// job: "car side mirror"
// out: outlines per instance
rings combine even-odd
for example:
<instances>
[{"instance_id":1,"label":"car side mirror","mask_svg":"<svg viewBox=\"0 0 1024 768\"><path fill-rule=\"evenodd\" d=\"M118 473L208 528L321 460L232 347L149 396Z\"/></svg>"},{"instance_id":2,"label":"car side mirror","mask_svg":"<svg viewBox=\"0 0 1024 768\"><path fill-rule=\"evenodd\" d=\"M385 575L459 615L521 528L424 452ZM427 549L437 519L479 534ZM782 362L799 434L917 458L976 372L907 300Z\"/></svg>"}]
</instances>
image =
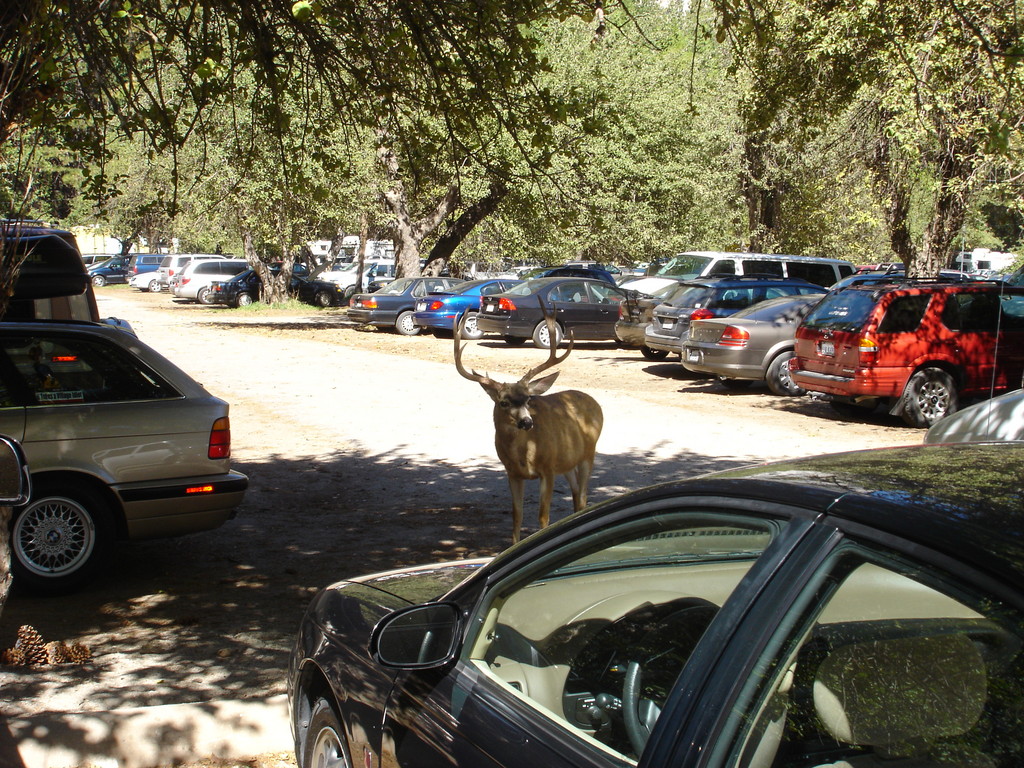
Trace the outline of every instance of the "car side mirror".
<instances>
[{"instance_id":1,"label":"car side mirror","mask_svg":"<svg viewBox=\"0 0 1024 768\"><path fill-rule=\"evenodd\" d=\"M31 484L28 466L23 450L19 443L11 438L0 436L0 505L7 506L17 506L27 503L31 494Z\"/></svg>"},{"instance_id":2,"label":"car side mirror","mask_svg":"<svg viewBox=\"0 0 1024 768\"><path fill-rule=\"evenodd\" d=\"M376 662L386 667L402 669L424 669L442 666L454 658L461 634L461 612L457 606L449 603L433 603L399 610L387 616L375 627L370 640L370 651Z\"/></svg>"}]
</instances>

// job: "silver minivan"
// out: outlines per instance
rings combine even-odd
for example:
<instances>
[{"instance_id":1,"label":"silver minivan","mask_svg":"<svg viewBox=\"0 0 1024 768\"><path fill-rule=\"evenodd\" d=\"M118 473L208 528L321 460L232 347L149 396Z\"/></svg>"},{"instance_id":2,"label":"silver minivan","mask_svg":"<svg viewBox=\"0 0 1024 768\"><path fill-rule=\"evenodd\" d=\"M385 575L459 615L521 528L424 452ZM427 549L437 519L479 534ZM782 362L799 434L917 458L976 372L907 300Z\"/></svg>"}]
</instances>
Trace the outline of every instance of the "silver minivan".
<instances>
[{"instance_id":1,"label":"silver minivan","mask_svg":"<svg viewBox=\"0 0 1024 768\"><path fill-rule=\"evenodd\" d=\"M159 290L165 290L169 289L172 279L182 271L188 263L194 260L219 259L228 258L222 254L205 254L188 253L184 254L171 254L164 256L157 271L159 276Z\"/></svg>"}]
</instances>

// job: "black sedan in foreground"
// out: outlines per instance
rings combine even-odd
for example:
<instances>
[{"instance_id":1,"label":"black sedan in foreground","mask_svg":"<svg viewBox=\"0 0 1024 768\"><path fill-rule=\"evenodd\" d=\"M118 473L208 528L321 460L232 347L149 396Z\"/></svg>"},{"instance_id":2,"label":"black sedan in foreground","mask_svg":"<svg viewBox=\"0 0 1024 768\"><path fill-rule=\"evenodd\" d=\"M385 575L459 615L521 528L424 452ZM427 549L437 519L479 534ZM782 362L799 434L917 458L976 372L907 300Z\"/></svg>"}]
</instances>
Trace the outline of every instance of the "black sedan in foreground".
<instances>
[{"instance_id":1,"label":"black sedan in foreground","mask_svg":"<svg viewBox=\"0 0 1024 768\"><path fill-rule=\"evenodd\" d=\"M542 530L493 559L426 566L340 581L317 594L302 621L289 666L288 691L299 766L438 766L555 768L675 766L681 768L808 768L824 766L1018 766L1024 754L1024 443L913 446L824 456L741 469L640 490L582 511Z\"/></svg>"},{"instance_id":2,"label":"black sedan in foreground","mask_svg":"<svg viewBox=\"0 0 1024 768\"><path fill-rule=\"evenodd\" d=\"M544 311L553 312L556 325L556 347L569 332L574 339L595 340L615 339L615 325L619 316L619 307L626 297L625 291L603 281L574 277L531 279L517 285L503 293L482 297L477 322L477 329L485 334L500 334L508 344L519 345L532 338L537 347L548 348L550 341Z\"/></svg>"}]
</instances>

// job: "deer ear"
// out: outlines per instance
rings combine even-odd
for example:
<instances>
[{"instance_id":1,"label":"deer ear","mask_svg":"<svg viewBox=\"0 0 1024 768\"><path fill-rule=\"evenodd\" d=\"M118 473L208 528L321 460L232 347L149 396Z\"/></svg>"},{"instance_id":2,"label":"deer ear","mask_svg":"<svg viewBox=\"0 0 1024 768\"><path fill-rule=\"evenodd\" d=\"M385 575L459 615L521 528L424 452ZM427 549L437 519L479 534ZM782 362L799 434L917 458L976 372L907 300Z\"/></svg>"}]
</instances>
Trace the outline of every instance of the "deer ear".
<instances>
[{"instance_id":1,"label":"deer ear","mask_svg":"<svg viewBox=\"0 0 1024 768\"><path fill-rule=\"evenodd\" d=\"M553 385L560 372L556 372L547 376L529 383L529 390L531 395L539 395L544 393Z\"/></svg>"},{"instance_id":2,"label":"deer ear","mask_svg":"<svg viewBox=\"0 0 1024 768\"><path fill-rule=\"evenodd\" d=\"M500 387L499 383L491 379L490 378L478 380L481 386L492 400L497 402L499 398Z\"/></svg>"}]
</instances>

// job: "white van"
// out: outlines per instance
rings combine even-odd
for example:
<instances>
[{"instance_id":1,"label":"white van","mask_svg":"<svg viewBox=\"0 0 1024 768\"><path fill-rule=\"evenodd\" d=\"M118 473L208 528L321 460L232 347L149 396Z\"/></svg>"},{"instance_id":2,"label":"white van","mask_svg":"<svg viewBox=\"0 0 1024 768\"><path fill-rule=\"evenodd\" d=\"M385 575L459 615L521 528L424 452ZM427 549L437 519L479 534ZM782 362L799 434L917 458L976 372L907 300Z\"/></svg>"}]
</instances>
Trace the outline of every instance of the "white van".
<instances>
[{"instance_id":1,"label":"white van","mask_svg":"<svg viewBox=\"0 0 1024 768\"><path fill-rule=\"evenodd\" d=\"M155 290L167 290L170 286L172 279L181 272L188 263L195 260L204 260L217 259L222 260L230 258L223 254L192 254L170 254L164 256L157 271L158 275L158 285ZM154 290L152 286L149 290Z\"/></svg>"},{"instance_id":2,"label":"white van","mask_svg":"<svg viewBox=\"0 0 1024 768\"><path fill-rule=\"evenodd\" d=\"M800 278L827 288L839 280L855 273L855 266L846 260L805 256L705 251L693 251L676 255L663 264L654 275L630 281L629 289L648 294L672 282L708 277L719 277L737 275L758 275L780 277Z\"/></svg>"},{"instance_id":3,"label":"white van","mask_svg":"<svg viewBox=\"0 0 1024 768\"><path fill-rule=\"evenodd\" d=\"M171 282L171 291L174 298L206 304L211 283L215 281L224 282L249 269L249 265L245 259L201 259L190 261Z\"/></svg>"}]
</instances>

